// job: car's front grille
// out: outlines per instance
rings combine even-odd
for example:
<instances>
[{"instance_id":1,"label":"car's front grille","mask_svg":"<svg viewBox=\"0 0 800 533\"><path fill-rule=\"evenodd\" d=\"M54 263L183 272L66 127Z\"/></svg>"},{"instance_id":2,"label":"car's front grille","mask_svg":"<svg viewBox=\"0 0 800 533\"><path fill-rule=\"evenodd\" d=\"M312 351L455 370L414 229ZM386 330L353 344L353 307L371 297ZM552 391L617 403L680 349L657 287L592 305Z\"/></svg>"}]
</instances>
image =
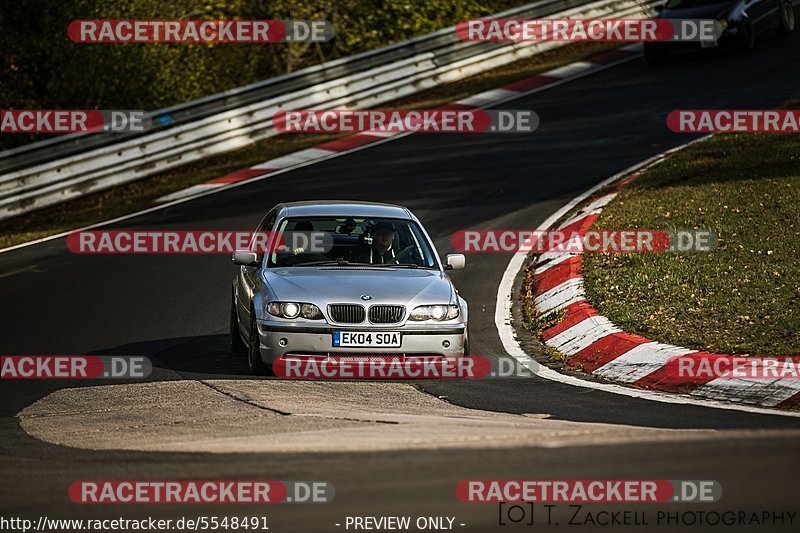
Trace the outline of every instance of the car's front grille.
<instances>
[{"instance_id":1,"label":"car's front grille","mask_svg":"<svg viewBox=\"0 0 800 533\"><path fill-rule=\"evenodd\" d=\"M403 318L405 311L405 307L398 305L372 305L369 310L369 319L371 323L388 324L399 323Z\"/></svg>"},{"instance_id":2,"label":"car's front grille","mask_svg":"<svg viewBox=\"0 0 800 533\"><path fill-rule=\"evenodd\" d=\"M351 324L362 323L365 318L365 310L362 305L354 304L333 304L328 306L329 314L334 321L340 323L347 323Z\"/></svg>"}]
</instances>

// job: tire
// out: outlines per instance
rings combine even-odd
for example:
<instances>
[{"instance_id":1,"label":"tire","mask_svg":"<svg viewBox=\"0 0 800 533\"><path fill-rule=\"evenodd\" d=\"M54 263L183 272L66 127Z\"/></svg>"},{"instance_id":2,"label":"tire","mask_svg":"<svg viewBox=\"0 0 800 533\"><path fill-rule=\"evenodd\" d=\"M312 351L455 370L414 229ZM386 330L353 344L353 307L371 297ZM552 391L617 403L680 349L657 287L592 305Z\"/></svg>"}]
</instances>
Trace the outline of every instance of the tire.
<instances>
[{"instance_id":1,"label":"tire","mask_svg":"<svg viewBox=\"0 0 800 533\"><path fill-rule=\"evenodd\" d=\"M739 45L741 50L745 51L749 51L754 49L756 45L756 38L755 33L752 27L749 22L743 22L740 29L741 36L741 40Z\"/></svg>"},{"instance_id":2,"label":"tire","mask_svg":"<svg viewBox=\"0 0 800 533\"><path fill-rule=\"evenodd\" d=\"M467 327L465 338L464 349L464 356L468 356L471 354L470 353L469 331Z\"/></svg>"},{"instance_id":3,"label":"tire","mask_svg":"<svg viewBox=\"0 0 800 533\"><path fill-rule=\"evenodd\" d=\"M249 339L247 351L248 357L248 367L251 373L255 375L266 375L270 374L270 367L262 360L259 348L260 344L255 311L251 309L251 317Z\"/></svg>"},{"instance_id":4,"label":"tire","mask_svg":"<svg viewBox=\"0 0 800 533\"><path fill-rule=\"evenodd\" d=\"M236 304L235 297L232 297L231 306L229 330L229 347L232 354L241 354L245 353L247 348L243 340L242 341L236 310Z\"/></svg>"},{"instance_id":5,"label":"tire","mask_svg":"<svg viewBox=\"0 0 800 533\"><path fill-rule=\"evenodd\" d=\"M780 24L778 30L779 34L787 35L794 32L796 24L794 9L791 1L782 1L780 8Z\"/></svg>"}]
</instances>

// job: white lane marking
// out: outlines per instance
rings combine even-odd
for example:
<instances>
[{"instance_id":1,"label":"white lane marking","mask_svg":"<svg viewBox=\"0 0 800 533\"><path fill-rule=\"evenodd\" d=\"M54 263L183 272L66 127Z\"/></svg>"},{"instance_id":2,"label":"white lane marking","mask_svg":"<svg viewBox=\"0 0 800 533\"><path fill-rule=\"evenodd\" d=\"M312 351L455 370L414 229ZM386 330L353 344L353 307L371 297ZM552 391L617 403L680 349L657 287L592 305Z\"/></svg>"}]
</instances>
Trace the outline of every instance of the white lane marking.
<instances>
[{"instance_id":1,"label":"white lane marking","mask_svg":"<svg viewBox=\"0 0 800 533\"><path fill-rule=\"evenodd\" d=\"M562 229L571 225L572 225L585 218L592 215L599 215L601 212L603 207L618 195L618 193L610 193L596 199L586 206L582 208L574 215L561 224L557 229Z\"/></svg>"},{"instance_id":2,"label":"white lane marking","mask_svg":"<svg viewBox=\"0 0 800 533\"><path fill-rule=\"evenodd\" d=\"M316 148L308 148L279 157L250 167L252 169L282 169L294 166L301 163L329 156L336 153L332 150Z\"/></svg>"},{"instance_id":3,"label":"white lane marking","mask_svg":"<svg viewBox=\"0 0 800 533\"><path fill-rule=\"evenodd\" d=\"M783 378L779 379L769 378L717 378L692 391L691 394L702 397L749 403L756 403L764 405L775 406L800 392L800 381L796 378Z\"/></svg>"},{"instance_id":4,"label":"white lane marking","mask_svg":"<svg viewBox=\"0 0 800 533\"><path fill-rule=\"evenodd\" d=\"M715 400L701 399L695 396L631 388L627 386L589 381L573 376L566 375L541 365L525 353L518 342L512 324L511 299L515 279L524 265L527 252L516 252L512 256L499 284L497 293L495 313L495 326L506 353L516 359L538 377L574 386L635 398L673 404L678 404L752 413L800 418L800 413L781 410L727 403ZM691 141L641 162L597 184L568 202L544 221L536 230L541 231L547 230L566 214L572 211L575 207L601 189L625 176L661 160L668 155L712 136L706 135L698 139Z\"/></svg>"},{"instance_id":5,"label":"white lane marking","mask_svg":"<svg viewBox=\"0 0 800 533\"><path fill-rule=\"evenodd\" d=\"M605 317L601 316L591 316L546 341L546 344L569 356L571 356L588 347L599 340L613 333L621 332L622 330Z\"/></svg>"},{"instance_id":6,"label":"white lane marking","mask_svg":"<svg viewBox=\"0 0 800 533\"><path fill-rule=\"evenodd\" d=\"M216 184L206 183L202 183L183 189L174 192L160 197L155 200L157 202L166 202L199 194L211 189L225 185L220 183Z\"/></svg>"},{"instance_id":7,"label":"white lane marking","mask_svg":"<svg viewBox=\"0 0 800 533\"><path fill-rule=\"evenodd\" d=\"M571 304L585 299L583 288L583 278L571 278L541 294L534 297L534 303L537 310L543 315L563 309Z\"/></svg>"},{"instance_id":8,"label":"white lane marking","mask_svg":"<svg viewBox=\"0 0 800 533\"><path fill-rule=\"evenodd\" d=\"M516 95L518 91L512 91L507 89L497 88L479 93L453 103L457 104L474 106L478 107L498 100L508 98L509 96Z\"/></svg>"},{"instance_id":9,"label":"white lane marking","mask_svg":"<svg viewBox=\"0 0 800 533\"><path fill-rule=\"evenodd\" d=\"M575 252L545 252L538 257L536 264L541 266L539 266L535 269L534 274L539 274L571 258L581 255Z\"/></svg>"},{"instance_id":10,"label":"white lane marking","mask_svg":"<svg viewBox=\"0 0 800 533\"><path fill-rule=\"evenodd\" d=\"M663 367L671 358L697 352L698 351L672 345L655 342L648 342L635 347L597 369L592 373L610 379L630 383L635 382L642 378Z\"/></svg>"},{"instance_id":11,"label":"white lane marking","mask_svg":"<svg viewBox=\"0 0 800 533\"><path fill-rule=\"evenodd\" d=\"M619 193L614 192L602 196L594 200L581 210L584 212L589 212L602 209L604 207L614 199Z\"/></svg>"},{"instance_id":12,"label":"white lane marking","mask_svg":"<svg viewBox=\"0 0 800 533\"><path fill-rule=\"evenodd\" d=\"M579 61L542 73L540 75L549 77L562 78L570 78L576 75L585 73L589 71L594 70L602 66L601 64Z\"/></svg>"},{"instance_id":13,"label":"white lane marking","mask_svg":"<svg viewBox=\"0 0 800 533\"><path fill-rule=\"evenodd\" d=\"M401 132L388 131L368 130L361 133L371 136L384 137L391 137L399 134Z\"/></svg>"}]
</instances>

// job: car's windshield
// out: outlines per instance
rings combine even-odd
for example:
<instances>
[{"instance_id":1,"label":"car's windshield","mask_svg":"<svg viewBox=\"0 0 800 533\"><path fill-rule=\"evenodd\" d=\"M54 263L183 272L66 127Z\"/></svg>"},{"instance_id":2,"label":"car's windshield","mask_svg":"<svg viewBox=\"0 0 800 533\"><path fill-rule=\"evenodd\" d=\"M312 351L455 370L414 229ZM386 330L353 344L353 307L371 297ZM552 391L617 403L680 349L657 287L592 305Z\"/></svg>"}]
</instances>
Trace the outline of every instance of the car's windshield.
<instances>
[{"instance_id":1,"label":"car's windshield","mask_svg":"<svg viewBox=\"0 0 800 533\"><path fill-rule=\"evenodd\" d=\"M397 219L337 217L298 217L282 219L277 230L277 243L268 259L268 267L343 265L375 265L382 264L406 268L438 268L433 251L419 226L413 221Z\"/></svg>"}]
</instances>

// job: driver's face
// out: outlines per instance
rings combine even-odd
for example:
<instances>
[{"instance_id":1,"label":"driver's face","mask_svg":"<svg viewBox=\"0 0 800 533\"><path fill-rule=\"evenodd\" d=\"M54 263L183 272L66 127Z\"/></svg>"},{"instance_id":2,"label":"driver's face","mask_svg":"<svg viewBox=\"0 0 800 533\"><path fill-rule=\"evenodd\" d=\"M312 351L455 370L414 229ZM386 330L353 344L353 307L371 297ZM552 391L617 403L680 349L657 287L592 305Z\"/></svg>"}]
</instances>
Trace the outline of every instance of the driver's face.
<instances>
[{"instance_id":1,"label":"driver's face","mask_svg":"<svg viewBox=\"0 0 800 533\"><path fill-rule=\"evenodd\" d=\"M394 232L388 232L382 231L375 234L374 237L373 245L375 249L381 252L384 252L390 249L392 245L394 237Z\"/></svg>"}]
</instances>

